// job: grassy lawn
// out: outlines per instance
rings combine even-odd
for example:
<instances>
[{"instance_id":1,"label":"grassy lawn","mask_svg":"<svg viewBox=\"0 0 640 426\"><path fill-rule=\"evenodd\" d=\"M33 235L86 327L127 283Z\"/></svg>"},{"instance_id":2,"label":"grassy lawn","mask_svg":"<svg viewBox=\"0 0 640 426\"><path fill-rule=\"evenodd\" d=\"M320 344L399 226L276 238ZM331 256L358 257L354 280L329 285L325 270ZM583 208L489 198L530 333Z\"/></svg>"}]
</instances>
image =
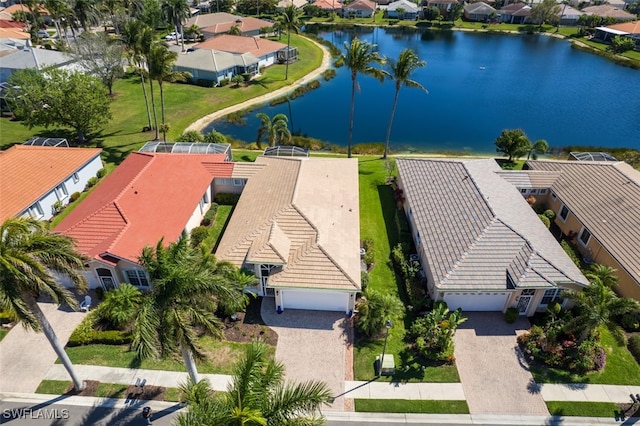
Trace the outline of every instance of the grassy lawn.
<instances>
[{"instance_id":1,"label":"grassy lawn","mask_svg":"<svg viewBox=\"0 0 640 426\"><path fill-rule=\"evenodd\" d=\"M227 224L234 206L228 205L219 205L215 218L213 223L209 229L209 234L203 243L208 247L213 248L214 252L217 246L223 231Z\"/></svg>"},{"instance_id":2,"label":"grassy lawn","mask_svg":"<svg viewBox=\"0 0 640 426\"><path fill-rule=\"evenodd\" d=\"M140 361L136 359L134 352L130 351L128 345L97 345L90 345L65 348L68 355L73 364L93 365L128 368L137 368L155 370L180 371L186 371L182 358L178 356L173 358L153 360L149 359ZM225 374L231 374L233 365L245 351L248 344L216 340L205 336L199 340L207 356L205 360L197 362L199 373ZM275 355L275 348L270 348L270 356Z\"/></svg>"},{"instance_id":3,"label":"grassy lawn","mask_svg":"<svg viewBox=\"0 0 640 426\"><path fill-rule=\"evenodd\" d=\"M4 329L0 329L0 341L7 335L8 331L9 330Z\"/></svg>"},{"instance_id":4,"label":"grassy lawn","mask_svg":"<svg viewBox=\"0 0 640 426\"><path fill-rule=\"evenodd\" d=\"M362 412L400 413L422 413L445 414L469 414L469 409L466 401L451 401L447 400L443 401L433 400L412 400L390 399L355 399L355 412Z\"/></svg>"},{"instance_id":5,"label":"grassy lawn","mask_svg":"<svg viewBox=\"0 0 640 426\"><path fill-rule=\"evenodd\" d=\"M56 380L43 380L39 385L35 392L35 393L60 395L64 394L67 390L72 384L72 381Z\"/></svg>"},{"instance_id":6,"label":"grassy lawn","mask_svg":"<svg viewBox=\"0 0 640 426\"><path fill-rule=\"evenodd\" d=\"M637 385L640 377L640 367L626 347L618 345L614 338L608 330L604 328L601 331L601 342L607 353L606 364L604 370L599 372L590 373L583 375L572 374L562 370L537 365L533 365L531 369L535 380L539 383L582 383L601 384L624 385Z\"/></svg>"},{"instance_id":7,"label":"grassy lawn","mask_svg":"<svg viewBox=\"0 0 640 426\"><path fill-rule=\"evenodd\" d=\"M369 287L385 293L400 295L394 271L389 262L391 249L402 239L410 241L403 212L397 209L391 187L385 184L387 174L384 161L377 157L360 157L359 162L359 187L360 193L361 239L372 238L375 243L375 266L370 274ZM413 382L460 382L456 367L451 365L439 366L431 366L414 359L404 340L405 334L405 319L395 322L389 333L386 352L395 355L397 375L393 377L383 377L378 380L407 380ZM376 356L382 352L384 339L377 340L361 340L356 343L354 353L354 375L356 380L369 380L375 377L374 364Z\"/></svg>"},{"instance_id":8,"label":"grassy lawn","mask_svg":"<svg viewBox=\"0 0 640 426\"><path fill-rule=\"evenodd\" d=\"M546 404L551 415L556 416L573 416L596 417L603 417L614 418L619 408L616 404L608 402L587 402L565 401L548 401Z\"/></svg>"},{"instance_id":9,"label":"grassy lawn","mask_svg":"<svg viewBox=\"0 0 640 426\"><path fill-rule=\"evenodd\" d=\"M104 383L100 383L96 391L95 396L105 398L118 398L122 399L127 397L126 393L128 386L123 384Z\"/></svg>"},{"instance_id":10,"label":"grassy lawn","mask_svg":"<svg viewBox=\"0 0 640 426\"><path fill-rule=\"evenodd\" d=\"M289 65L289 80L284 79L285 65L275 65L268 68L248 86L237 88L232 85L221 88L204 88L193 85L165 83L164 93L167 122L170 127L167 137L168 141L173 141L183 132L186 127L201 117L218 110L270 92L290 84L318 67L323 59L319 48L307 38L292 34L291 45L297 47L301 60ZM90 145L103 148L103 160L111 164L119 164L130 151L139 149L144 143L154 138L154 132L141 132L142 128L147 125L146 110L138 77L131 76L116 82L114 86L115 96L111 107L113 118L103 131L93 139ZM0 120L0 149L15 143L21 143L34 136L59 136L72 137L68 130L35 128L31 130L19 123L3 116ZM158 109L160 99L156 99Z\"/></svg>"}]
</instances>

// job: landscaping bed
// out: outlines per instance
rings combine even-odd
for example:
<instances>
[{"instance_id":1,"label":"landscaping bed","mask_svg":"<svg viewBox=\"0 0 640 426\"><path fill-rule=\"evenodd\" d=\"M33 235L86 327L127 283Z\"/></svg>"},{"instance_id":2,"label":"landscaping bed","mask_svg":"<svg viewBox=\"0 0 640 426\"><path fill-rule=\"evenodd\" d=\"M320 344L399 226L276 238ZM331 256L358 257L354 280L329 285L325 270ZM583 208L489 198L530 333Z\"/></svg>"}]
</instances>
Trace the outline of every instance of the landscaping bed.
<instances>
[{"instance_id":1,"label":"landscaping bed","mask_svg":"<svg viewBox=\"0 0 640 426\"><path fill-rule=\"evenodd\" d=\"M232 342L245 343L249 343L255 340L261 341L275 347L277 345L278 337L277 333L267 326L262 319L260 314L261 304L261 298L253 298L246 309L246 313L237 313L235 321L228 318L224 321L225 326L224 333L225 339Z\"/></svg>"},{"instance_id":2,"label":"landscaping bed","mask_svg":"<svg viewBox=\"0 0 640 426\"><path fill-rule=\"evenodd\" d=\"M145 386L143 391L139 388L133 385L115 384L89 380L85 381L86 387L80 392L76 392L71 381L50 380L43 380L36 391L38 393L73 396L79 396L109 398L115 398L131 400L179 401L180 390L177 388L171 388L156 386Z\"/></svg>"}]
</instances>

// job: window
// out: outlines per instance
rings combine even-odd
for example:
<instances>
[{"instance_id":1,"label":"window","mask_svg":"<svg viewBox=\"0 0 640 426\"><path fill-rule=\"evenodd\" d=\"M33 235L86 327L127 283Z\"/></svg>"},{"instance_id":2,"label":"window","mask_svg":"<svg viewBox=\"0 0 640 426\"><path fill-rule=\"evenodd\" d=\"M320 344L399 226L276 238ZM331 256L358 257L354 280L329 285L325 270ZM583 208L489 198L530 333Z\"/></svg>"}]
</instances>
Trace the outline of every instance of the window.
<instances>
[{"instance_id":1,"label":"window","mask_svg":"<svg viewBox=\"0 0 640 426\"><path fill-rule=\"evenodd\" d=\"M591 236L590 232L585 228L583 227L581 232L579 236L579 239L582 244L586 246L588 243Z\"/></svg>"},{"instance_id":2,"label":"window","mask_svg":"<svg viewBox=\"0 0 640 426\"><path fill-rule=\"evenodd\" d=\"M563 290L559 288L555 288L557 289L550 289L545 291L542 299L540 303L542 305L547 305L553 302L556 302L561 303L563 298L562 295Z\"/></svg>"},{"instance_id":3,"label":"window","mask_svg":"<svg viewBox=\"0 0 640 426\"><path fill-rule=\"evenodd\" d=\"M569 209L565 206L563 205L559 213L560 218L564 221L566 221L567 218L569 213Z\"/></svg>"},{"instance_id":4,"label":"window","mask_svg":"<svg viewBox=\"0 0 640 426\"><path fill-rule=\"evenodd\" d=\"M142 286L146 287L150 285L149 284L145 271L136 269L126 270L125 273L130 284L137 286Z\"/></svg>"},{"instance_id":5,"label":"window","mask_svg":"<svg viewBox=\"0 0 640 426\"><path fill-rule=\"evenodd\" d=\"M73 183L78 183L79 181L79 177L78 173L73 173L72 177L73 181Z\"/></svg>"},{"instance_id":6,"label":"window","mask_svg":"<svg viewBox=\"0 0 640 426\"><path fill-rule=\"evenodd\" d=\"M58 199L59 200L63 200L67 198L68 196L68 192L64 183L60 185L59 185L55 188L55 192Z\"/></svg>"},{"instance_id":7,"label":"window","mask_svg":"<svg viewBox=\"0 0 640 426\"><path fill-rule=\"evenodd\" d=\"M536 290L534 289L523 289L521 292L521 296L530 296L534 295Z\"/></svg>"},{"instance_id":8,"label":"window","mask_svg":"<svg viewBox=\"0 0 640 426\"><path fill-rule=\"evenodd\" d=\"M526 194L527 193L527 189L523 189L525 188L521 189L520 191L522 194Z\"/></svg>"},{"instance_id":9,"label":"window","mask_svg":"<svg viewBox=\"0 0 640 426\"><path fill-rule=\"evenodd\" d=\"M547 194L547 190L548 191L545 187L544 189L540 189L540 194L545 195L543 194Z\"/></svg>"},{"instance_id":10,"label":"window","mask_svg":"<svg viewBox=\"0 0 640 426\"><path fill-rule=\"evenodd\" d=\"M242 186L244 185L244 181L241 179L233 179L233 185L236 186Z\"/></svg>"},{"instance_id":11,"label":"window","mask_svg":"<svg viewBox=\"0 0 640 426\"><path fill-rule=\"evenodd\" d=\"M554 202L557 198L556 194L553 192L551 192L551 197L553 201L554 199Z\"/></svg>"},{"instance_id":12,"label":"window","mask_svg":"<svg viewBox=\"0 0 640 426\"><path fill-rule=\"evenodd\" d=\"M41 218L44 214L39 202L37 202L30 207L29 206L28 212L31 217L35 219Z\"/></svg>"},{"instance_id":13,"label":"window","mask_svg":"<svg viewBox=\"0 0 640 426\"><path fill-rule=\"evenodd\" d=\"M537 194L538 192L538 190L536 189L531 189L530 192L530 194Z\"/></svg>"}]
</instances>

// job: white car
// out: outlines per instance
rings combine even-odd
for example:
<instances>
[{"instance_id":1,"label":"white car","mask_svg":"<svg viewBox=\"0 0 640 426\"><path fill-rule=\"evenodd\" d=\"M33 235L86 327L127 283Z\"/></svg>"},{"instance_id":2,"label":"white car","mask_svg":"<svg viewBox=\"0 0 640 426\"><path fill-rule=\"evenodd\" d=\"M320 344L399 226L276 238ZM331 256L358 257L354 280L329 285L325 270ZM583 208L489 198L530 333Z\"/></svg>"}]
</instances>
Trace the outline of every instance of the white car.
<instances>
[{"instance_id":1,"label":"white car","mask_svg":"<svg viewBox=\"0 0 640 426\"><path fill-rule=\"evenodd\" d=\"M171 32L171 33L166 36L165 35L165 40L168 41L180 40L181 39L180 34L178 34L175 32Z\"/></svg>"}]
</instances>

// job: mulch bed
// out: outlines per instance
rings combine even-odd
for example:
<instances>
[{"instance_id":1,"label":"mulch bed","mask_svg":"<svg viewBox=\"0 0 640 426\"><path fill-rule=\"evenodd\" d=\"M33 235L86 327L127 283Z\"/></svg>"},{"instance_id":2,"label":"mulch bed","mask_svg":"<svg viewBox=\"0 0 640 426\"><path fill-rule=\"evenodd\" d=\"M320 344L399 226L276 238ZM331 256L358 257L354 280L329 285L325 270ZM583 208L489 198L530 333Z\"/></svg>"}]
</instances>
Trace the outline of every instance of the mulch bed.
<instances>
[{"instance_id":1,"label":"mulch bed","mask_svg":"<svg viewBox=\"0 0 640 426\"><path fill-rule=\"evenodd\" d=\"M248 306L245 313L237 313L235 321L229 318L225 319L224 324L224 336L226 340L241 343L249 343L255 340L261 341L273 346L277 345L278 335L264 323L260 314L261 298L253 298Z\"/></svg>"},{"instance_id":2,"label":"mulch bed","mask_svg":"<svg viewBox=\"0 0 640 426\"><path fill-rule=\"evenodd\" d=\"M129 385L126 390L125 394L127 400L149 400L164 401L165 397L166 387L152 386L144 386L144 393L137 387L133 385ZM80 392L75 392L73 385L68 388L65 395L70 395L95 397L100 382L98 381L87 380L85 389Z\"/></svg>"}]
</instances>

